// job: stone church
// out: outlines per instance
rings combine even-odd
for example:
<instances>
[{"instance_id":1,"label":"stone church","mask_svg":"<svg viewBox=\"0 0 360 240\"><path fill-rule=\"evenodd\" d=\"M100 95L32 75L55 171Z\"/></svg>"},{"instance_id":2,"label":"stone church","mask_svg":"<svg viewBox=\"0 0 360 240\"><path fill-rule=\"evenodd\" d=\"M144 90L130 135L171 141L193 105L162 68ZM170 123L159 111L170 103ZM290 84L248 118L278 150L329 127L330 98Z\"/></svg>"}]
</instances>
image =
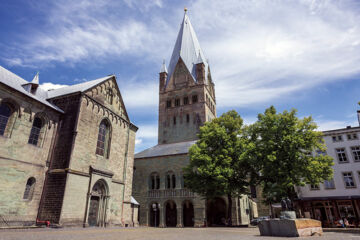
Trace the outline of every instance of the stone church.
<instances>
[{"instance_id":1,"label":"stone church","mask_svg":"<svg viewBox=\"0 0 360 240\"><path fill-rule=\"evenodd\" d=\"M138 202L131 197L132 189L135 135L138 128L130 122L116 79L114 75L75 85L47 91L40 87L38 74L29 82L0 66L0 226L47 224L57 224L65 226L105 226L109 225L128 226L137 225Z\"/></svg>"},{"instance_id":2,"label":"stone church","mask_svg":"<svg viewBox=\"0 0 360 240\"><path fill-rule=\"evenodd\" d=\"M182 174L182 170L189 162L188 150L196 142L198 129L206 122L216 117L216 107L215 86L212 79L209 65L205 57L186 11L176 41L168 68L163 64L159 76L159 109L158 132L158 144L135 155L135 161L133 189L133 194L140 204L139 217L141 225L167 227L216 226L223 225L227 219L231 217L235 225L247 225L251 216L257 217L256 205L249 197L234 198L232 216L227 216L227 199L223 197L207 200L199 196L185 188Z\"/></svg>"}]
</instances>

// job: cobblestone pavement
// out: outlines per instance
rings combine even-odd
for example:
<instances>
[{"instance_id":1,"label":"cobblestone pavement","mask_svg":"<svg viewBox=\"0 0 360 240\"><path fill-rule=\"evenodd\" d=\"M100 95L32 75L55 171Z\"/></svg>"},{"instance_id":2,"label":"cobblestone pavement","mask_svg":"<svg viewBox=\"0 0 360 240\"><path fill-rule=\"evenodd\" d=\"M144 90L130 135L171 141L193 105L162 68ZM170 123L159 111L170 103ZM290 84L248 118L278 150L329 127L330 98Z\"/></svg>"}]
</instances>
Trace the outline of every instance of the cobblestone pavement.
<instances>
[{"instance_id":1,"label":"cobblestone pavement","mask_svg":"<svg viewBox=\"0 0 360 240\"><path fill-rule=\"evenodd\" d=\"M75 228L53 229L36 229L0 230L0 240L132 240L136 239L157 240L182 240L186 239L207 240L251 240L255 239L268 240L286 239L287 238L267 237L261 237L257 228L149 228L141 227L139 228ZM322 237L314 237L300 238L301 240L305 239L320 240L351 240L355 239L360 240L360 234L354 233L325 232Z\"/></svg>"}]
</instances>

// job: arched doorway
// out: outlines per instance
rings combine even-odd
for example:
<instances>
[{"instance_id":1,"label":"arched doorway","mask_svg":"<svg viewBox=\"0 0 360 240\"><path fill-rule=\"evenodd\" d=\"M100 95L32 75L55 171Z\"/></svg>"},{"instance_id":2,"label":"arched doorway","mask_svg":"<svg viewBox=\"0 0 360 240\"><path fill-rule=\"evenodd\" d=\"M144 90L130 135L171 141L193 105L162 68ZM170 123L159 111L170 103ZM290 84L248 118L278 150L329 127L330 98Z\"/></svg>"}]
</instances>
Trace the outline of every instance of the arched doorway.
<instances>
[{"instance_id":1,"label":"arched doorway","mask_svg":"<svg viewBox=\"0 0 360 240\"><path fill-rule=\"evenodd\" d=\"M159 226L160 218L160 213L159 204L157 203L151 203L149 207L150 211L150 226L153 227L157 227Z\"/></svg>"},{"instance_id":2,"label":"arched doorway","mask_svg":"<svg viewBox=\"0 0 360 240\"><path fill-rule=\"evenodd\" d=\"M176 227L177 223L177 211L176 204L175 202L170 200L166 204L166 226L169 227Z\"/></svg>"},{"instance_id":3,"label":"arched doorway","mask_svg":"<svg viewBox=\"0 0 360 240\"><path fill-rule=\"evenodd\" d=\"M221 198L215 198L213 199L207 200L207 225L210 226L225 226L227 217L226 205L225 201Z\"/></svg>"},{"instance_id":4,"label":"arched doorway","mask_svg":"<svg viewBox=\"0 0 360 240\"><path fill-rule=\"evenodd\" d=\"M102 180L98 180L94 185L90 194L90 202L88 218L88 222L89 226L105 226L106 220L106 212L108 200L108 190L106 182Z\"/></svg>"},{"instance_id":5,"label":"arched doorway","mask_svg":"<svg viewBox=\"0 0 360 240\"><path fill-rule=\"evenodd\" d=\"M193 227L194 225L194 208L192 202L188 200L185 200L183 204L183 226L186 227Z\"/></svg>"}]
</instances>

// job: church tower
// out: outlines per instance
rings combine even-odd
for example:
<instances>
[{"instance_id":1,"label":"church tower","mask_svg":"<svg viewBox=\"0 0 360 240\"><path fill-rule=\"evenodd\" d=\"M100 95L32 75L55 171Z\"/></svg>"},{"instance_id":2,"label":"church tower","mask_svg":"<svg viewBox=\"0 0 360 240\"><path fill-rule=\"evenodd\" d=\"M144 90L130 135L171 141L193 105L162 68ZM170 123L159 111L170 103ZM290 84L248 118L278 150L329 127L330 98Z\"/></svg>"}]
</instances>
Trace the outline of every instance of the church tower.
<instances>
[{"instance_id":1,"label":"church tower","mask_svg":"<svg viewBox=\"0 0 360 240\"><path fill-rule=\"evenodd\" d=\"M158 144L174 143L195 140L197 139L197 134L200 126L216 117L216 104L214 84L211 77L209 65L205 58L194 30L188 17L185 10L184 16L177 38L168 68L167 69L164 61L159 74L159 99Z\"/></svg>"}]
</instances>

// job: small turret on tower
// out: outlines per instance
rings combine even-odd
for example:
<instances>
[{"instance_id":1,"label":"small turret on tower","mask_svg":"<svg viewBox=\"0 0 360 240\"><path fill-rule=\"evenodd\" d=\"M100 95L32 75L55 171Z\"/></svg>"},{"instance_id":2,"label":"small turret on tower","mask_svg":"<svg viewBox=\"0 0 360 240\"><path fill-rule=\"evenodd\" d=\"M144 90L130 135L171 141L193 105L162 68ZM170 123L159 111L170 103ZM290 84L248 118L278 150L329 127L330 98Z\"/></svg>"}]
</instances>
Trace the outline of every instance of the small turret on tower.
<instances>
[{"instance_id":1,"label":"small turret on tower","mask_svg":"<svg viewBox=\"0 0 360 240\"><path fill-rule=\"evenodd\" d=\"M204 61L201 55L201 54L200 50L199 53L197 61L195 62L196 68L196 76L197 82L201 84L205 82L205 66Z\"/></svg>"},{"instance_id":2,"label":"small turret on tower","mask_svg":"<svg viewBox=\"0 0 360 240\"><path fill-rule=\"evenodd\" d=\"M165 61L164 59L162 66L160 70L159 77L159 89L161 93L164 89L166 83L168 72L166 66Z\"/></svg>"}]
</instances>

